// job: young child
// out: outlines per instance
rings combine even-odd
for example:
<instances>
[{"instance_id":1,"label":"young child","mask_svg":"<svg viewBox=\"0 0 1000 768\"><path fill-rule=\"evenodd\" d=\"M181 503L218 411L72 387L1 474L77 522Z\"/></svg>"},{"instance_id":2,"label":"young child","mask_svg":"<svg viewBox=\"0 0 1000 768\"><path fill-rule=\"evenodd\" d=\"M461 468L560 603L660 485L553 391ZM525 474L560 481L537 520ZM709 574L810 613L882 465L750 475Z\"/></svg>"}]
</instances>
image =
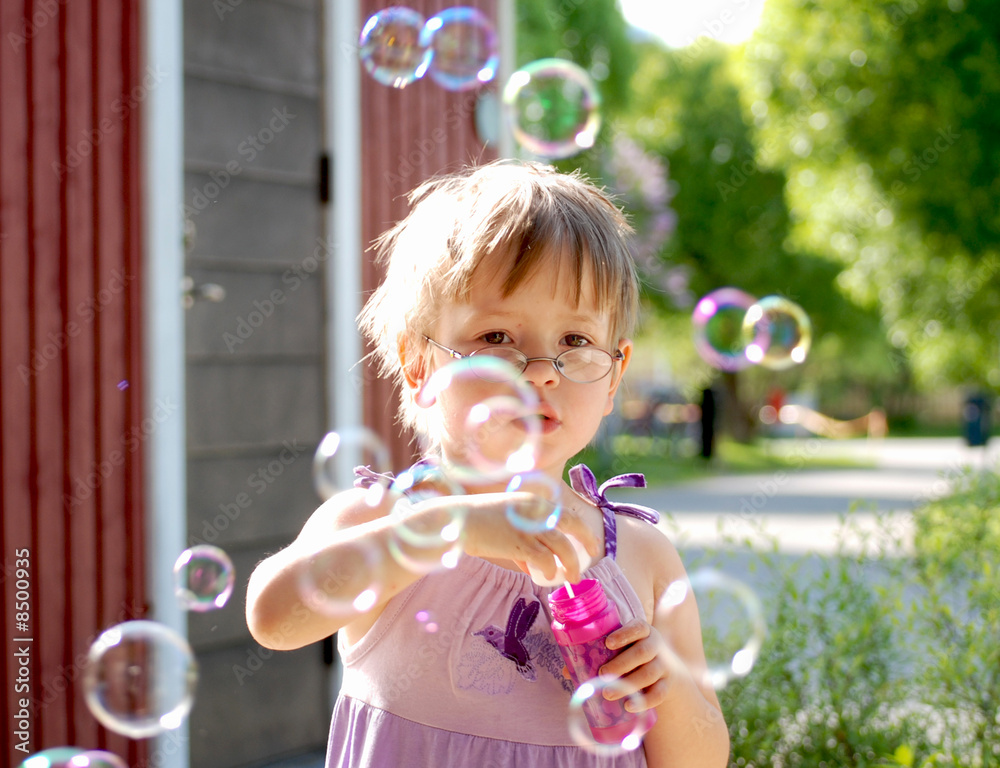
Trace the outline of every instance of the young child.
<instances>
[{"instance_id":1,"label":"young child","mask_svg":"<svg viewBox=\"0 0 1000 768\"><path fill-rule=\"evenodd\" d=\"M420 766L472 768L592 766L713 767L728 763L728 734L714 691L695 670L705 667L697 609L687 601L667 615L656 609L668 585L687 576L676 551L645 508L607 501L587 467L574 467L569 486L563 479L567 462L591 441L612 403L634 351L629 336L636 320L639 286L627 245L630 230L618 207L584 178L535 163L500 161L422 184L410 196L411 212L377 243L388 274L366 305L359 320L384 370L402 385L401 421L418 432L427 456L444 472L469 463L466 420L471 404L510 391L510 383L465 376L432 397L420 396L434 372L459 359L499 355L537 396L536 414L490 424L486 440L499 455L535 435L535 468L562 488L562 513L554 529L511 525L511 509L529 516L539 501L530 492L506 492L506 479L491 473L484 481L466 472L450 496L417 495L406 520L432 520L447 508L461 508L464 525L457 564L427 573L394 556L395 492L374 500L363 487L341 492L319 507L290 546L260 563L250 579L246 618L255 640L272 649L294 649L336 633L345 672L330 731L327 767ZM528 570L554 577L559 558L570 583L596 578L618 608L623 626L606 637L607 647L619 652L600 671L620 679L622 691L605 693L611 699L639 690L658 717L639 748L604 756L576 745L566 720L572 691L547 618L547 596L555 588L536 585ZM301 576L319 564L341 569L342 599L319 610L299 593ZM597 561L581 575L572 537ZM360 569L370 599L354 600ZM359 468L360 487L380 481L378 475ZM371 553L363 570L349 565L360 550ZM641 477L625 475L609 485L642 485Z\"/></svg>"}]
</instances>

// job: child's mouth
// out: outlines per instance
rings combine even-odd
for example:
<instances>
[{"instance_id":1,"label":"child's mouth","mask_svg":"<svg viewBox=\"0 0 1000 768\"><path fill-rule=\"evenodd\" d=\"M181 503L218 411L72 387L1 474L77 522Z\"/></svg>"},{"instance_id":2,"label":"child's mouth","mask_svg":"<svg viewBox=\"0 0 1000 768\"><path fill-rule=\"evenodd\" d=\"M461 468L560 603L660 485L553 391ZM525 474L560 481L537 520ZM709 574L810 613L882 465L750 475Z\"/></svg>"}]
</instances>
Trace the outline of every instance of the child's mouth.
<instances>
[{"instance_id":1,"label":"child's mouth","mask_svg":"<svg viewBox=\"0 0 1000 768\"><path fill-rule=\"evenodd\" d=\"M559 420L554 417L543 414L535 414L531 416L514 419L513 423L525 431L537 429L543 434L548 434L558 429L561 424Z\"/></svg>"}]
</instances>

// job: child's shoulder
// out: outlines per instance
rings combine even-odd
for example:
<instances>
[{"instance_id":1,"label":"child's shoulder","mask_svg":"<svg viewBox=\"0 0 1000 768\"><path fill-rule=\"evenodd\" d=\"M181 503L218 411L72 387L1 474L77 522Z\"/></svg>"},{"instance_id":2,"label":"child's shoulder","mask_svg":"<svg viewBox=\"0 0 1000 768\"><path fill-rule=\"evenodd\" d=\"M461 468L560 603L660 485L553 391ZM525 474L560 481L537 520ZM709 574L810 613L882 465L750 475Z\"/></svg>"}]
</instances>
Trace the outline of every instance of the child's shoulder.
<instances>
[{"instance_id":1,"label":"child's shoulder","mask_svg":"<svg viewBox=\"0 0 1000 768\"><path fill-rule=\"evenodd\" d=\"M654 606L665 589L673 582L686 577L686 571L674 544L661 526L624 515L618 515L616 520L618 535L617 562L638 594L649 617Z\"/></svg>"}]
</instances>

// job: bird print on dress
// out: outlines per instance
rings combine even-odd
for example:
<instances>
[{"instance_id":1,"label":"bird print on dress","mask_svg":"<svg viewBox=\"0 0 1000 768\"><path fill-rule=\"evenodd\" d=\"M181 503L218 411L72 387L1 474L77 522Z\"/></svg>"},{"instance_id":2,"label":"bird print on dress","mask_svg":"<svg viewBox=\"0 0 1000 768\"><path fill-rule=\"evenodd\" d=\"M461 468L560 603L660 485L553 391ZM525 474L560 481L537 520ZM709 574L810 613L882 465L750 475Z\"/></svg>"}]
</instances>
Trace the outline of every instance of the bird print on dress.
<instances>
[{"instance_id":1,"label":"bird print on dress","mask_svg":"<svg viewBox=\"0 0 1000 768\"><path fill-rule=\"evenodd\" d=\"M523 597L517 600L509 615L506 628L502 630L495 625L489 625L473 634L482 637L503 657L514 662L518 671L525 680L536 681L536 673L524 641L540 610L541 604L537 600L530 603Z\"/></svg>"}]
</instances>

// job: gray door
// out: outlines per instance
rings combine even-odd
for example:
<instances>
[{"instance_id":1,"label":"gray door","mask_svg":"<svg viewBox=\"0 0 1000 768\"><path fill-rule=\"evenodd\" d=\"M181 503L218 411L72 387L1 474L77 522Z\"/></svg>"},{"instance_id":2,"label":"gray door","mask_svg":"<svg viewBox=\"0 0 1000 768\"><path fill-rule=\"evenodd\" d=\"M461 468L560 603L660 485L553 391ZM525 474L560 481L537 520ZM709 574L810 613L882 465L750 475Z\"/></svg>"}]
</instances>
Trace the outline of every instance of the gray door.
<instances>
[{"instance_id":1,"label":"gray door","mask_svg":"<svg viewBox=\"0 0 1000 768\"><path fill-rule=\"evenodd\" d=\"M256 562L289 543L318 502L311 482L311 459L326 422L324 378L324 271L329 254L318 187L322 134L321 4L272 0L188 0L184 3L185 215L189 223L187 266L192 295L186 315L187 405L188 544L211 543L228 551L236 567L236 590L225 609L189 615L189 635L202 670L190 722L192 768L230 768L324 747L330 715L330 668L322 643L293 652L269 652L250 639L244 617L246 582Z\"/></svg>"}]
</instances>

